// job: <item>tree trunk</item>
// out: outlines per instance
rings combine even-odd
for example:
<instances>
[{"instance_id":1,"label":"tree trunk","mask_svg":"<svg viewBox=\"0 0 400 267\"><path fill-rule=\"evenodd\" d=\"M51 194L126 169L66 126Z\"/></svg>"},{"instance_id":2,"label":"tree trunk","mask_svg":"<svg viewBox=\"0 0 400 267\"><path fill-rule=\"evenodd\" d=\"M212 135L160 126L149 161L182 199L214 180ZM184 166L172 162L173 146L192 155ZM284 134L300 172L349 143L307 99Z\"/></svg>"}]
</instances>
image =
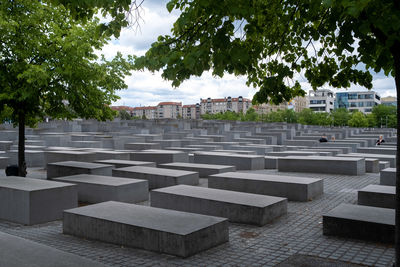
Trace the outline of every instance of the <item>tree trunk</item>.
<instances>
[{"instance_id":1,"label":"tree trunk","mask_svg":"<svg viewBox=\"0 0 400 267\"><path fill-rule=\"evenodd\" d=\"M400 167L400 146L397 144L396 161L396 203L395 208L396 206L395 215L395 265L400 267L400 229L399 225L400 221L400 171L399 173ZM393 57L394 59L395 81L397 96L397 141L399 140L400 124L400 43L396 42L392 50Z\"/></svg>"},{"instance_id":2,"label":"tree trunk","mask_svg":"<svg viewBox=\"0 0 400 267\"><path fill-rule=\"evenodd\" d=\"M18 175L22 177L25 177L27 173L26 171L25 150L25 114L22 110L18 115L19 134L18 147Z\"/></svg>"}]
</instances>

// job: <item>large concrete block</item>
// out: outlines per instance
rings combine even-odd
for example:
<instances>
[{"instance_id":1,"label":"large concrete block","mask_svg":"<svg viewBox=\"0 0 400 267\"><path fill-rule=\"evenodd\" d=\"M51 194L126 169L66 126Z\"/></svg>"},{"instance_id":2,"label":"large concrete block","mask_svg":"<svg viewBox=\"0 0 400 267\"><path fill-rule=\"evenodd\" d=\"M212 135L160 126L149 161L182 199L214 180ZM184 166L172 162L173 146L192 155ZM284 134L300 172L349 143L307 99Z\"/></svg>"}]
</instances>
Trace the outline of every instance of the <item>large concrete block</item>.
<instances>
[{"instance_id":1,"label":"large concrete block","mask_svg":"<svg viewBox=\"0 0 400 267\"><path fill-rule=\"evenodd\" d=\"M8 176L0 179L0 219L2 219L18 223L29 225L37 224L55 220L62 219L62 210L76 207L78 203L77 194L77 189L76 185L37 179Z\"/></svg>"},{"instance_id":2,"label":"large concrete block","mask_svg":"<svg viewBox=\"0 0 400 267\"><path fill-rule=\"evenodd\" d=\"M44 167L45 165L45 152L40 150L31 150L27 149L26 151L25 149L25 158L27 167ZM11 150L6 153L8 155L9 159L9 164L18 164L18 150Z\"/></svg>"},{"instance_id":3,"label":"large concrete block","mask_svg":"<svg viewBox=\"0 0 400 267\"><path fill-rule=\"evenodd\" d=\"M145 150L141 151L131 152L131 160L144 161L156 162L157 166L159 164L165 163L178 162L188 162L188 153L182 152L183 151L165 150Z\"/></svg>"},{"instance_id":4,"label":"large concrete block","mask_svg":"<svg viewBox=\"0 0 400 267\"><path fill-rule=\"evenodd\" d=\"M250 193L282 197L289 199L287 200L300 201L309 201L323 193L323 180L321 179L308 178L289 176L283 176L259 174L255 174L235 172L228 172L209 176L208 181L208 187L213 188L222 189Z\"/></svg>"},{"instance_id":5,"label":"large concrete block","mask_svg":"<svg viewBox=\"0 0 400 267\"><path fill-rule=\"evenodd\" d=\"M183 185L174 186L151 191L151 206L156 207L196 213L221 217L228 218L230 221L239 223L254 224L261 226L282 215L286 214L287 210L287 199L283 198L224 190L191 186Z\"/></svg>"},{"instance_id":6,"label":"large concrete block","mask_svg":"<svg viewBox=\"0 0 400 267\"><path fill-rule=\"evenodd\" d=\"M108 201L117 201L131 203L136 203L148 200L148 180L130 179L106 176L83 174L78 175L55 178L54 181L76 184L78 192L78 200L82 202L92 203L96 203Z\"/></svg>"},{"instance_id":7,"label":"large concrete block","mask_svg":"<svg viewBox=\"0 0 400 267\"><path fill-rule=\"evenodd\" d=\"M383 147L379 147L379 146L377 147L365 147L359 148L357 149L357 153L375 154L393 155L396 155L396 148Z\"/></svg>"},{"instance_id":8,"label":"large concrete block","mask_svg":"<svg viewBox=\"0 0 400 267\"><path fill-rule=\"evenodd\" d=\"M382 208L358 205L345 204L341 204L324 215L323 216L323 234L326 235L338 236L348 238L354 238L377 242L394 243L395 229L395 209L390 209Z\"/></svg>"},{"instance_id":9,"label":"large concrete block","mask_svg":"<svg viewBox=\"0 0 400 267\"><path fill-rule=\"evenodd\" d=\"M50 179L58 177L75 175L80 174L87 174L100 175L111 176L112 174L113 165L100 164L96 163L81 162L73 161L66 161L62 162L58 162L50 163L47 166L47 179Z\"/></svg>"},{"instance_id":10,"label":"large concrete block","mask_svg":"<svg viewBox=\"0 0 400 267\"><path fill-rule=\"evenodd\" d=\"M170 254L182 257L187 257L225 242L229 241L228 220L223 218L196 214L137 205L110 201L74 209L64 211L63 228L63 233L85 238L131 247L139 248L156 252Z\"/></svg>"},{"instance_id":11,"label":"large concrete block","mask_svg":"<svg viewBox=\"0 0 400 267\"><path fill-rule=\"evenodd\" d=\"M208 164L186 163L180 162L176 162L174 163L170 163L162 164L161 163L159 167L164 168L182 170L198 172L199 173L199 177L207 177L210 175L226 172L232 172L236 171L236 170L235 166L222 165Z\"/></svg>"},{"instance_id":12,"label":"large concrete block","mask_svg":"<svg viewBox=\"0 0 400 267\"><path fill-rule=\"evenodd\" d=\"M310 156L306 157L294 156L290 156L286 157L282 157L278 159L278 170L284 172L298 172L321 173L341 174L350 175L361 175L365 174L365 162L364 158L338 157L320 157Z\"/></svg>"},{"instance_id":13,"label":"large concrete block","mask_svg":"<svg viewBox=\"0 0 400 267\"><path fill-rule=\"evenodd\" d=\"M387 168L380 171L380 185L396 186L396 168Z\"/></svg>"},{"instance_id":14,"label":"large concrete block","mask_svg":"<svg viewBox=\"0 0 400 267\"><path fill-rule=\"evenodd\" d=\"M5 169L9 164L9 158L7 157L0 157L0 169Z\"/></svg>"},{"instance_id":15,"label":"large concrete block","mask_svg":"<svg viewBox=\"0 0 400 267\"><path fill-rule=\"evenodd\" d=\"M96 163L103 164L112 165L116 168L121 168L135 166L139 166L156 167L156 163L154 162L138 161L124 160L110 159L108 160L100 160L93 162Z\"/></svg>"},{"instance_id":16,"label":"large concrete block","mask_svg":"<svg viewBox=\"0 0 400 267\"><path fill-rule=\"evenodd\" d=\"M112 175L116 177L120 177L142 179L149 181L149 188L151 189L171 186L180 184L195 185L199 185L199 174L196 172L194 172L179 170L166 169L150 167L135 166L133 167L128 167L117 169L112 169Z\"/></svg>"},{"instance_id":17,"label":"large concrete block","mask_svg":"<svg viewBox=\"0 0 400 267\"><path fill-rule=\"evenodd\" d=\"M96 153L96 161L103 160L108 160L112 159L119 160L130 160L130 152L115 151L111 151L103 150L104 151L98 150L93 150L91 151Z\"/></svg>"},{"instance_id":18,"label":"large concrete block","mask_svg":"<svg viewBox=\"0 0 400 267\"><path fill-rule=\"evenodd\" d=\"M4 233L0 233L0 243L4 244L0 252L0 266L7 266L30 267L34 266L47 267L74 267L78 266L83 267L106 267L103 264L69 253L64 252L60 250L22 238Z\"/></svg>"},{"instance_id":19,"label":"large concrete block","mask_svg":"<svg viewBox=\"0 0 400 267\"><path fill-rule=\"evenodd\" d=\"M237 170L253 170L264 169L265 163L264 156L252 155L246 155L234 154L215 152L194 152L194 163L211 164L226 165L235 166Z\"/></svg>"},{"instance_id":20,"label":"large concrete block","mask_svg":"<svg viewBox=\"0 0 400 267\"><path fill-rule=\"evenodd\" d=\"M395 209L395 186L373 185L369 185L359 190L358 191L358 204L361 205L371 206L378 207Z\"/></svg>"},{"instance_id":21,"label":"large concrete block","mask_svg":"<svg viewBox=\"0 0 400 267\"><path fill-rule=\"evenodd\" d=\"M350 154L346 154L342 155L342 154L336 156L344 156L353 157L366 158L370 158L379 159L379 161L389 161L390 163L390 167L394 168L395 166L396 168L396 156L394 155L375 154L356 153L348 153Z\"/></svg>"},{"instance_id":22,"label":"large concrete block","mask_svg":"<svg viewBox=\"0 0 400 267\"><path fill-rule=\"evenodd\" d=\"M131 150L140 150L157 149L161 149L161 147L160 143L128 143L124 145L124 149Z\"/></svg>"},{"instance_id":23,"label":"large concrete block","mask_svg":"<svg viewBox=\"0 0 400 267\"><path fill-rule=\"evenodd\" d=\"M49 163L67 161L91 162L95 161L96 159L96 154L97 153L84 151L70 150L56 151L58 150L54 151L46 151L45 154L45 167Z\"/></svg>"}]
</instances>

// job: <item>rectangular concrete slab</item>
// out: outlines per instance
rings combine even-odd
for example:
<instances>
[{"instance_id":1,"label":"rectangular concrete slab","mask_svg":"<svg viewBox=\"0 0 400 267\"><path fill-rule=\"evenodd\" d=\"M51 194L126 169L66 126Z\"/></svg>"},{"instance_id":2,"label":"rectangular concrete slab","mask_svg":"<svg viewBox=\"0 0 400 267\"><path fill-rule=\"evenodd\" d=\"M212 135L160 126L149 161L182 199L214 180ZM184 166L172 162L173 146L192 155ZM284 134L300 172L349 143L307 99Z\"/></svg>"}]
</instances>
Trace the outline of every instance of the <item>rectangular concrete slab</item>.
<instances>
[{"instance_id":1,"label":"rectangular concrete slab","mask_svg":"<svg viewBox=\"0 0 400 267\"><path fill-rule=\"evenodd\" d=\"M323 180L319 179L288 176L257 174L234 172L228 172L209 176L208 181L208 187L213 188L222 189L250 193L282 197L289 199L287 200L300 201L308 201L322 194L323 192Z\"/></svg>"},{"instance_id":2,"label":"rectangular concrete slab","mask_svg":"<svg viewBox=\"0 0 400 267\"><path fill-rule=\"evenodd\" d=\"M128 167L117 169L113 169L112 172L113 176L118 177L141 179L147 180L149 183L149 188L151 189L171 186L180 184L195 185L199 185L199 175L197 172L193 172L180 170L165 169L161 168L149 167L136 166L134 167Z\"/></svg>"},{"instance_id":3,"label":"rectangular concrete slab","mask_svg":"<svg viewBox=\"0 0 400 267\"><path fill-rule=\"evenodd\" d=\"M215 152L194 152L194 163L209 164L214 164L235 166L237 170L253 170L264 169L265 165L265 161L264 156L252 155L246 155L225 153Z\"/></svg>"},{"instance_id":4,"label":"rectangular concrete slab","mask_svg":"<svg viewBox=\"0 0 400 267\"><path fill-rule=\"evenodd\" d=\"M348 175L361 175L365 174L365 162L364 158L336 157L320 157L310 156L306 157L296 156L290 156L286 157L282 157L278 159L278 170L284 172L298 172L321 173L341 174Z\"/></svg>"},{"instance_id":5,"label":"rectangular concrete slab","mask_svg":"<svg viewBox=\"0 0 400 267\"><path fill-rule=\"evenodd\" d=\"M203 177L204 178L209 176L210 175L226 172L231 172L236 171L236 167L234 166L222 165L208 164L190 163L177 162L173 163L170 163L162 164L161 163L159 167L164 168L182 170L198 172L199 173L199 177Z\"/></svg>"},{"instance_id":6,"label":"rectangular concrete slab","mask_svg":"<svg viewBox=\"0 0 400 267\"><path fill-rule=\"evenodd\" d=\"M224 218L196 214L137 205L110 201L79 208L64 211L63 228L63 233L85 238L126 246L170 254L183 257L187 257L220 244L229 241L228 220Z\"/></svg>"},{"instance_id":7,"label":"rectangular concrete slab","mask_svg":"<svg viewBox=\"0 0 400 267\"><path fill-rule=\"evenodd\" d=\"M101 160L93 162L95 163L111 165L112 165L116 168L121 168L135 166L139 166L156 167L156 163L154 162L139 161L123 160L119 160L113 159L115 160Z\"/></svg>"},{"instance_id":8,"label":"rectangular concrete slab","mask_svg":"<svg viewBox=\"0 0 400 267\"><path fill-rule=\"evenodd\" d=\"M1 246L0 255L0 266L7 266L30 267L34 266L47 267L77 267L75 266L84 267L105 267L106 265L69 253L25 239L0 232L0 243L5 245Z\"/></svg>"},{"instance_id":9,"label":"rectangular concrete slab","mask_svg":"<svg viewBox=\"0 0 400 267\"><path fill-rule=\"evenodd\" d=\"M359 190L358 191L358 204L361 205L372 206L377 207L388 208L395 209L395 186L373 185L369 185Z\"/></svg>"},{"instance_id":10,"label":"rectangular concrete slab","mask_svg":"<svg viewBox=\"0 0 400 267\"><path fill-rule=\"evenodd\" d=\"M47 179L50 179L58 177L75 175L78 174L87 174L100 175L111 176L112 174L113 165L100 164L96 163L83 162L73 161L66 161L62 162L49 163L47 166Z\"/></svg>"},{"instance_id":11,"label":"rectangular concrete slab","mask_svg":"<svg viewBox=\"0 0 400 267\"><path fill-rule=\"evenodd\" d=\"M346 204L341 204L324 215L323 216L323 234L326 235L338 236L348 238L353 238L366 240L370 241L390 243L394 243L395 229L395 210L391 209L358 205Z\"/></svg>"},{"instance_id":12,"label":"rectangular concrete slab","mask_svg":"<svg viewBox=\"0 0 400 267\"><path fill-rule=\"evenodd\" d=\"M131 203L136 203L148 200L148 181L144 180L122 178L107 176L84 174L69 176L56 178L53 180L63 182L76 184L78 191L78 200L82 202L91 203L96 203L108 201L117 201Z\"/></svg>"},{"instance_id":13,"label":"rectangular concrete slab","mask_svg":"<svg viewBox=\"0 0 400 267\"><path fill-rule=\"evenodd\" d=\"M168 150L145 150L141 151L132 152L130 160L156 162L157 166L159 164L165 163L178 162L187 162L189 161L188 157L188 153L180 151Z\"/></svg>"},{"instance_id":14,"label":"rectangular concrete slab","mask_svg":"<svg viewBox=\"0 0 400 267\"><path fill-rule=\"evenodd\" d=\"M387 168L380 171L380 185L396 186L396 168Z\"/></svg>"},{"instance_id":15,"label":"rectangular concrete slab","mask_svg":"<svg viewBox=\"0 0 400 267\"><path fill-rule=\"evenodd\" d=\"M282 215L286 214L287 210L287 199L283 198L246 193L224 190L184 185L174 186L151 191L151 206L161 208L190 212L227 218L233 222L249 224L253 224L261 226L273 220Z\"/></svg>"},{"instance_id":16,"label":"rectangular concrete slab","mask_svg":"<svg viewBox=\"0 0 400 267\"><path fill-rule=\"evenodd\" d=\"M22 224L31 225L61 219L63 210L76 207L78 203L77 190L76 185L65 183L36 179L10 176L0 179L0 219L2 219Z\"/></svg>"}]
</instances>

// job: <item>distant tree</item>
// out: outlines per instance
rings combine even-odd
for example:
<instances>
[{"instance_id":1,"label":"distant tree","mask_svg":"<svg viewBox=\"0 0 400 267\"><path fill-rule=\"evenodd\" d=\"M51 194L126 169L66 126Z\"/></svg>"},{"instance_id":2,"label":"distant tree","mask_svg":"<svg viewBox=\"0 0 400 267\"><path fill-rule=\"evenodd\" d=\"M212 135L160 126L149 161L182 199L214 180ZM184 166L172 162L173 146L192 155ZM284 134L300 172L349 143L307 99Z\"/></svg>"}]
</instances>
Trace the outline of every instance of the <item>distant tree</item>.
<instances>
[{"instance_id":1,"label":"distant tree","mask_svg":"<svg viewBox=\"0 0 400 267\"><path fill-rule=\"evenodd\" d=\"M123 120L131 120L132 118L131 114L126 110L123 109L119 111L119 117Z\"/></svg>"},{"instance_id":2,"label":"distant tree","mask_svg":"<svg viewBox=\"0 0 400 267\"><path fill-rule=\"evenodd\" d=\"M367 114L366 117L368 121L368 127L372 128L375 127L376 127L376 118L374 114L370 113L371 114Z\"/></svg>"},{"instance_id":3,"label":"distant tree","mask_svg":"<svg viewBox=\"0 0 400 267\"><path fill-rule=\"evenodd\" d=\"M292 109L284 109L286 110L282 110L283 116L283 121L289 123L297 123L298 121L298 113L296 112Z\"/></svg>"},{"instance_id":4,"label":"distant tree","mask_svg":"<svg viewBox=\"0 0 400 267\"><path fill-rule=\"evenodd\" d=\"M369 123L367 118L366 117L362 112L358 111L351 113L351 117L349 121L348 122L349 126L354 127L368 127Z\"/></svg>"},{"instance_id":5,"label":"distant tree","mask_svg":"<svg viewBox=\"0 0 400 267\"><path fill-rule=\"evenodd\" d=\"M101 49L109 39L106 35L99 35L101 25L98 19L92 18L74 22L72 13L62 5L57 5L50 2L20 0L18 1L0 1L0 113L6 105L13 110L11 118L14 123L19 126L18 162L20 176L26 176L25 152L25 125L32 125L46 115L56 119L61 118L71 119L79 116L83 118L112 119L114 113L108 106L118 98L114 91L128 87L124 82L124 76L129 74L131 66L119 53L113 60L108 61L103 57L99 59L95 53L95 49Z\"/></svg>"},{"instance_id":6,"label":"distant tree","mask_svg":"<svg viewBox=\"0 0 400 267\"><path fill-rule=\"evenodd\" d=\"M312 117L313 122L312 124L316 125L327 126L332 125L332 118L330 113L324 112L314 112L313 116Z\"/></svg>"},{"instance_id":7,"label":"distant tree","mask_svg":"<svg viewBox=\"0 0 400 267\"><path fill-rule=\"evenodd\" d=\"M298 118L298 122L304 125L313 125L314 123L314 114L312 110L307 108L308 109L303 109L303 110L299 112Z\"/></svg>"},{"instance_id":8,"label":"distant tree","mask_svg":"<svg viewBox=\"0 0 400 267\"><path fill-rule=\"evenodd\" d=\"M334 109L331 114L334 126L347 126L348 124L348 120L349 120L351 116L349 111L345 108L337 108L339 109Z\"/></svg>"},{"instance_id":9,"label":"distant tree","mask_svg":"<svg viewBox=\"0 0 400 267\"><path fill-rule=\"evenodd\" d=\"M375 106L372 109L372 114L374 114L376 121L375 126L380 127L391 127L395 128L397 125L397 111L395 106L390 106L382 105L383 104Z\"/></svg>"},{"instance_id":10,"label":"distant tree","mask_svg":"<svg viewBox=\"0 0 400 267\"><path fill-rule=\"evenodd\" d=\"M253 108L249 108L246 113L242 118L241 120L244 121L258 121L259 119L259 117L255 110Z\"/></svg>"},{"instance_id":11,"label":"distant tree","mask_svg":"<svg viewBox=\"0 0 400 267\"><path fill-rule=\"evenodd\" d=\"M4 105L2 111L0 113L0 124L6 122L12 122L12 118L13 110L8 105Z\"/></svg>"}]
</instances>

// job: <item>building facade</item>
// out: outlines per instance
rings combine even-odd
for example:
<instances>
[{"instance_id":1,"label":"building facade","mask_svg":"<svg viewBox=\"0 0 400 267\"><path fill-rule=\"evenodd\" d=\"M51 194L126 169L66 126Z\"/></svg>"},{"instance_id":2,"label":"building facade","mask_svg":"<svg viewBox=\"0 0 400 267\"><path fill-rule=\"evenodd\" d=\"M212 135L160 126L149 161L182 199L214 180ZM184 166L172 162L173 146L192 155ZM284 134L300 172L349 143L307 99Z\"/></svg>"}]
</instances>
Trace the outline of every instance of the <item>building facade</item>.
<instances>
[{"instance_id":1,"label":"building facade","mask_svg":"<svg viewBox=\"0 0 400 267\"><path fill-rule=\"evenodd\" d=\"M152 106L149 106L145 107L137 107L133 108L133 116L136 117L148 119L156 119L156 117L157 107Z\"/></svg>"},{"instance_id":2,"label":"building facade","mask_svg":"<svg viewBox=\"0 0 400 267\"><path fill-rule=\"evenodd\" d=\"M182 117L185 119L199 119L200 117L200 104L196 103L198 104L187 105L183 105L182 110Z\"/></svg>"},{"instance_id":3,"label":"building facade","mask_svg":"<svg viewBox=\"0 0 400 267\"><path fill-rule=\"evenodd\" d=\"M180 102L160 102L157 106L157 112L156 112L158 120L159 119L166 119L171 118L173 119L182 118L182 103Z\"/></svg>"},{"instance_id":4,"label":"building facade","mask_svg":"<svg viewBox=\"0 0 400 267\"><path fill-rule=\"evenodd\" d=\"M210 114L223 113L227 111L231 111L233 112L240 113L241 112L246 113L248 109L252 106L251 101L250 99L247 99L240 96L237 98L233 98L229 96L230 97L214 99L209 98L205 99L200 99L200 112L201 114L205 114L209 113Z\"/></svg>"},{"instance_id":5,"label":"building facade","mask_svg":"<svg viewBox=\"0 0 400 267\"><path fill-rule=\"evenodd\" d=\"M336 95L335 108L345 108L351 111L357 110L362 112L365 114L371 113L374 106L381 104L381 98L376 92L372 91L350 91L348 92L337 92Z\"/></svg>"},{"instance_id":6,"label":"building facade","mask_svg":"<svg viewBox=\"0 0 400 267\"><path fill-rule=\"evenodd\" d=\"M335 99L333 91L332 91L328 89L320 89L315 91L310 89L308 97L308 107L312 110L316 112L332 112L335 107Z\"/></svg>"},{"instance_id":7,"label":"building facade","mask_svg":"<svg viewBox=\"0 0 400 267\"><path fill-rule=\"evenodd\" d=\"M393 106L397 107L397 97L387 96L389 97L382 97L381 100L381 104L388 106Z\"/></svg>"}]
</instances>

